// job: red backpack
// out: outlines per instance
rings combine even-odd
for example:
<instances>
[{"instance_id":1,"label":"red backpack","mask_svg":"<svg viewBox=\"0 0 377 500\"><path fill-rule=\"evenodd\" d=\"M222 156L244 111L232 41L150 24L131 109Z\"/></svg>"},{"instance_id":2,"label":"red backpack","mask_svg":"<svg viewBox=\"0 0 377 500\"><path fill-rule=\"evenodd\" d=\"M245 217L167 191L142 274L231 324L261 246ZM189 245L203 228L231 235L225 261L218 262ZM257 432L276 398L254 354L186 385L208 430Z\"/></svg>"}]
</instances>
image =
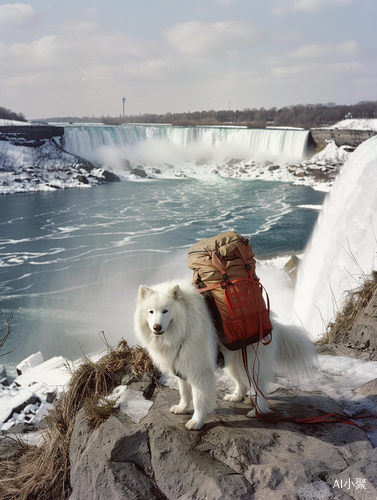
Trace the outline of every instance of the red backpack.
<instances>
[{"instance_id":1,"label":"red backpack","mask_svg":"<svg viewBox=\"0 0 377 500\"><path fill-rule=\"evenodd\" d=\"M255 261L253 251L248 239L235 232L225 232L211 238L199 241L190 248L188 254L188 265L194 271L193 280L199 291L204 295L221 342L230 350L236 350L259 341L268 344L271 340L272 327L269 316L269 300L266 292L266 303L263 297L263 288L255 272Z\"/></svg>"}]
</instances>

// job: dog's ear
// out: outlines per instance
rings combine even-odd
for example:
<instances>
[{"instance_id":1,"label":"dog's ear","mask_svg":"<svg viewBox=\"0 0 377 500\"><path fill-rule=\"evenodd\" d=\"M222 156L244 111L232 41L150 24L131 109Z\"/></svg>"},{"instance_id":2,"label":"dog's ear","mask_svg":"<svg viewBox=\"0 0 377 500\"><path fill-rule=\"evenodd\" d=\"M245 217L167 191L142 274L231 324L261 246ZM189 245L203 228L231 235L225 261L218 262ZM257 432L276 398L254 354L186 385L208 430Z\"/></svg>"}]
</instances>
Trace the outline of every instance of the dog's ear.
<instances>
[{"instance_id":1,"label":"dog's ear","mask_svg":"<svg viewBox=\"0 0 377 500\"><path fill-rule=\"evenodd\" d=\"M139 299L143 299L148 296L151 292L152 290L148 287L144 285L140 285L138 293L138 297Z\"/></svg>"},{"instance_id":2,"label":"dog's ear","mask_svg":"<svg viewBox=\"0 0 377 500\"><path fill-rule=\"evenodd\" d=\"M183 295L182 296L182 291L178 284L177 283L170 291L170 295L174 300L178 300L182 299Z\"/></svg>"}]
</instances>

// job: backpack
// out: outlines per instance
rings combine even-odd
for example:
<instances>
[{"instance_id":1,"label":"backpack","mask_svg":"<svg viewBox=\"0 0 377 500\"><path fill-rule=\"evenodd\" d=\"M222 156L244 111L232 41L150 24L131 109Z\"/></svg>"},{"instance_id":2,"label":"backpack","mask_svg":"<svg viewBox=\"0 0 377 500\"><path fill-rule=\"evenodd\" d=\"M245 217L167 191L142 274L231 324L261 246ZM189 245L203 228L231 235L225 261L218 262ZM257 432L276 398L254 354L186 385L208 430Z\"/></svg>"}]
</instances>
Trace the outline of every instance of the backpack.
<instances>
[{"instance_id":1,"label":"backpack","mask_svg":"<svg viewBox=\"0 0 377 500\"><path fill-rule=\"evenodd\" d=\"M198 288L198 292L203 293L209 309L221 343L230 350L238 350L250 344L261 341L267 345L271 340L272 327L269 316L269 302L267 293L265 291L267 306L263 296L263 288L255 272L255 261L253 251L248 239L243 238L239 233L229 231L210 238L199 241L190 248L188 254L188 266L194 271L193 282Z\"/></svg>"}]
</instances>

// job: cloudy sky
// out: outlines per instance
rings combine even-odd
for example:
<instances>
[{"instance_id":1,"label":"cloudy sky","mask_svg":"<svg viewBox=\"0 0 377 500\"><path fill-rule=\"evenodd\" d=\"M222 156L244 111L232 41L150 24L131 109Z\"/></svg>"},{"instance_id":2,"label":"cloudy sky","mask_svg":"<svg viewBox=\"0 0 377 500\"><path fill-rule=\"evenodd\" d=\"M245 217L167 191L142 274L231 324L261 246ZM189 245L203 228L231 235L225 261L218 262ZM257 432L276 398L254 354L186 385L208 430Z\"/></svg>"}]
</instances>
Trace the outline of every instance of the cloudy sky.
<instances>
[{"instance_id":1,"label":"cloudy sky","mask_svg":"<svg viewBox=\"0 0 377 500\"><path fill-rule=\"evenodd\" d=\"M216 109L238 109L280 106L303 103L323 103L352 104L364 100L377 100L377 0L94 0L32 0L27 2L0 2L0 106L24 113L28 119L62 116L119 116L122 111L122 97L126 97L126 114L177 112Z\"/></svg>"}]
</instances>

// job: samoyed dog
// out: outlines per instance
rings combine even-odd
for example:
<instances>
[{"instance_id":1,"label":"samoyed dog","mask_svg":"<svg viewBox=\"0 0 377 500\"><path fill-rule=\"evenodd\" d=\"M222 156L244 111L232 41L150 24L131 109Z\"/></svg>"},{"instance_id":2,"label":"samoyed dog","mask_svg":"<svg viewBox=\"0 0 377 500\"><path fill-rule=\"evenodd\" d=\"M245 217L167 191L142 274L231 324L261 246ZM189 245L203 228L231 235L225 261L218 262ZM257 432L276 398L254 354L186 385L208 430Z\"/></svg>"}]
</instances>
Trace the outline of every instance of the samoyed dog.
<instances>
[{"instance_id":1,"label":"samoyed dog","mask_svg":"<svg viewBox=\"0 0 377 500\"><path fill-rule=\"evenodd\" d=\"M216 400L216 378L218 347L217 335L204 299L189 280L177 280L161 283L150 287L141 285L139 289L135 314L135 332L140 342L148 351L155 365L165 374L174 374L178 379L180 402L169 409L176 414L188 413L193 406L194 412L191 419L186 423L186 429L199 430L203 425L208 414L214 409ZM269 413L268 404L264 396L267 392L267 385L273 376L273 365L289 374L299 376L310 373L315 355L314 344L296 327L275 324L271 342L267 345L259 344L257 351L257 363L258 367L256 396L258 412ZM231 401L243 401L250 386L243 363L241 350L231 351L220 344L225 363L224 369L235 382L234 393L226 395L224 399ZM253 368L256 348L254 344L247 347L249 373L253 373ZM253 409L248 416L255 414Z\"/></svg>"}]
</instances>

